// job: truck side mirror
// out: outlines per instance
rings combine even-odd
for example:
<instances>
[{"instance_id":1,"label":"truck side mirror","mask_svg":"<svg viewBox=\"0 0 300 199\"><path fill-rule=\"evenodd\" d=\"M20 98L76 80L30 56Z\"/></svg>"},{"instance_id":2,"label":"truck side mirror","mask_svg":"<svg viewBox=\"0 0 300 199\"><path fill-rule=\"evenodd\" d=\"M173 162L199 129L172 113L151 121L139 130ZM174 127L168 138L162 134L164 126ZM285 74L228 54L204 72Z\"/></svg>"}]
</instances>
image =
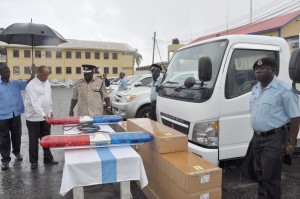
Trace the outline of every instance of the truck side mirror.
<instances>
[{"instance_id":1,"label":"truck side mirror","mask_svg":"<svg viewBox=\"0 0 300 199\"><path fill-rule=\"evenodd\" d=\"M198 77L201 82L201 85L202 87L205 81L210 81L212 76L212 63L210 57L202 57L199 59L198 66Z\"/></svg>"},{"instance_id":2,"label":"truck side mirror","mask_svg":"<svg viewBox=\"0 0 300 199\"><path fill-rule=\"evenodd\" d=\"M289 64L289 74L290 78L293 82L292 85L296 93L300 94L300 91L295 87L297 87L296 84L298 84L298 89L300 89L299 85L300 81L300 49L295 49L297 50L294 50L291 56Z\"/></svg>"},{"instance_id":3,"label":"truck side mirror","mask_svg":"<svg viewBox=\"0 0 300 199\"><path fill-rule=\"evenodd\" d=\"M142 85L141 82L136 82L135 85L135 87L138 87Z\"/></svg>"}]
</instances>

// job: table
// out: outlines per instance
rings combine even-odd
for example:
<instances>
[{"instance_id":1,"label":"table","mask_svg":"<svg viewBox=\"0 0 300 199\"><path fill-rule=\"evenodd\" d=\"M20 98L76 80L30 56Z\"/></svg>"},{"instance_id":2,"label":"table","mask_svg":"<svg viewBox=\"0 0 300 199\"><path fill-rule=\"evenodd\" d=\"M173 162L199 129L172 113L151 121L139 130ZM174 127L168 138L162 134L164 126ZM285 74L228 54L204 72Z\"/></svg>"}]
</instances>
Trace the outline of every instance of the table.
<instances>
[{"instance_id":1,"label":"table","mask_svg":"<svg viewBox=\"0 0 300 199\"><path fill-rule=\"evenodd\" d=\"M65 150L65 162L63 170L62 181L60 190L60 194L64 195L73 188L73 198L84 198L83 186L120 182L121 182L121 188L120 193L122 199L131 198L130 185L130 180L139 180L142 188L146 186L148 182L146 174L142 160L139 154L129 146L122 146L116 147L105 147L82 149L71 149ZM101 125L100 127L102 131L113 132L113 129L108 125ZM78 130L74 128L73 130L63 132L66 134L77 134Z\"/></svg>"}]
</instances>

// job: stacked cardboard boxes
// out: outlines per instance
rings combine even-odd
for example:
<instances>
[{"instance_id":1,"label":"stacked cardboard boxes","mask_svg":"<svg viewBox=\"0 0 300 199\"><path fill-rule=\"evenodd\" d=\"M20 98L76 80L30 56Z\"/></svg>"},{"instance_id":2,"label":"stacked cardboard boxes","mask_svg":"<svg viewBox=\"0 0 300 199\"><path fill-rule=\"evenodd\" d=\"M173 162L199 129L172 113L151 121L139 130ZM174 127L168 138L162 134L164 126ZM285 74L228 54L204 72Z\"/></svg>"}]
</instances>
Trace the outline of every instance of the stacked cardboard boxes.
<instances>
[{"instance_id":1,"label":"stacked cardboard boxes","mask_svg":"<svg viewBox=\"0 0 300 199\"><path fill-rule=\"evenodd\" d=\"M221 192L222 170L218 167L210 163L198 156L192 153L187 151L188 140L187 136L173 129L151 120L142 118L144 119L128 119L126 127L127 131L141 131L148 132L153 135L153 141L149 143L137 146L136 151L141 155L145 167L149 183L147 187L142 190L149 199L200 199L208 199L221 198ZM117 128L124 130L125 123L119 123Z\"/></svg>"}]
</instances>

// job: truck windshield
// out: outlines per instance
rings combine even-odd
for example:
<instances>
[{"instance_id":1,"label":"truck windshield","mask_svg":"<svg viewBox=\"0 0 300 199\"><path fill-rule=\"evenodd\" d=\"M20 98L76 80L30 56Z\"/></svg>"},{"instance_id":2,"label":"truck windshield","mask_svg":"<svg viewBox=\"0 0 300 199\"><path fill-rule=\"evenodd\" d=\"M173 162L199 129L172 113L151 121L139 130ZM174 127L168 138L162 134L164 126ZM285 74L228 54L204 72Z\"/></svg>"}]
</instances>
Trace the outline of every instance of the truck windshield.
<instances>
[{"instance_id":1,"label":"truck windshield","mask_svg":"<svg viewBox=\"0 0 300 199\"><path fill-rule=\"evenodd\" d=\"M160 96L179 100L197 102L202 102L207 100L212 96L213 90L219 71L223 58L228 42L228 40L220 40L195 46L181 50L176 53L173 58L169 65L158 93ZM198 77L198 59L205 56L210 57L212 64L212 77L210 81L205 82L203 87L200 86L200 81ZM196 83L193 87L189 88L184 88L184 82L188 77L193 77ZM181 89L175 89L179 87Z\"/></svg>"}]
</instances>

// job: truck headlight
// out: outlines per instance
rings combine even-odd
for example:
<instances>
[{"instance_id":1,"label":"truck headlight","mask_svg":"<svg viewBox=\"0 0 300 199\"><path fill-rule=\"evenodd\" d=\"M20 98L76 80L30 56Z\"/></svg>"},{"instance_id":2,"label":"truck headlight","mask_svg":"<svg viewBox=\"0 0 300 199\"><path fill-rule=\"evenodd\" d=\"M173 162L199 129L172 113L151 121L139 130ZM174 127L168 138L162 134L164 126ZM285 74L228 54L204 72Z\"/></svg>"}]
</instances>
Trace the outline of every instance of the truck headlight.
<instances>
[{"instance_id":1,"label":"truck headlight","mask_svg":"<svg viewBox=\"0 0 300 199\"><path fill-rule=\"evenodd\" d=\"M134 100L136 96L134 95L126 95L128 96L123 96L121 100L121 102L130 102Z\"/></svg>"},{"instance_id":2,"label":"truck headlight","mask_svg":"<svg viewBox=\"0 0 300 199\"><path fill-rule=\"evenodd\" d=\"M218 147L219 143L219 122L217 121L209 121L211 122L207 122L199 123L195 124L193 131L192 137L192 141L208 147Z\"/></svg>"}]
</instances>

